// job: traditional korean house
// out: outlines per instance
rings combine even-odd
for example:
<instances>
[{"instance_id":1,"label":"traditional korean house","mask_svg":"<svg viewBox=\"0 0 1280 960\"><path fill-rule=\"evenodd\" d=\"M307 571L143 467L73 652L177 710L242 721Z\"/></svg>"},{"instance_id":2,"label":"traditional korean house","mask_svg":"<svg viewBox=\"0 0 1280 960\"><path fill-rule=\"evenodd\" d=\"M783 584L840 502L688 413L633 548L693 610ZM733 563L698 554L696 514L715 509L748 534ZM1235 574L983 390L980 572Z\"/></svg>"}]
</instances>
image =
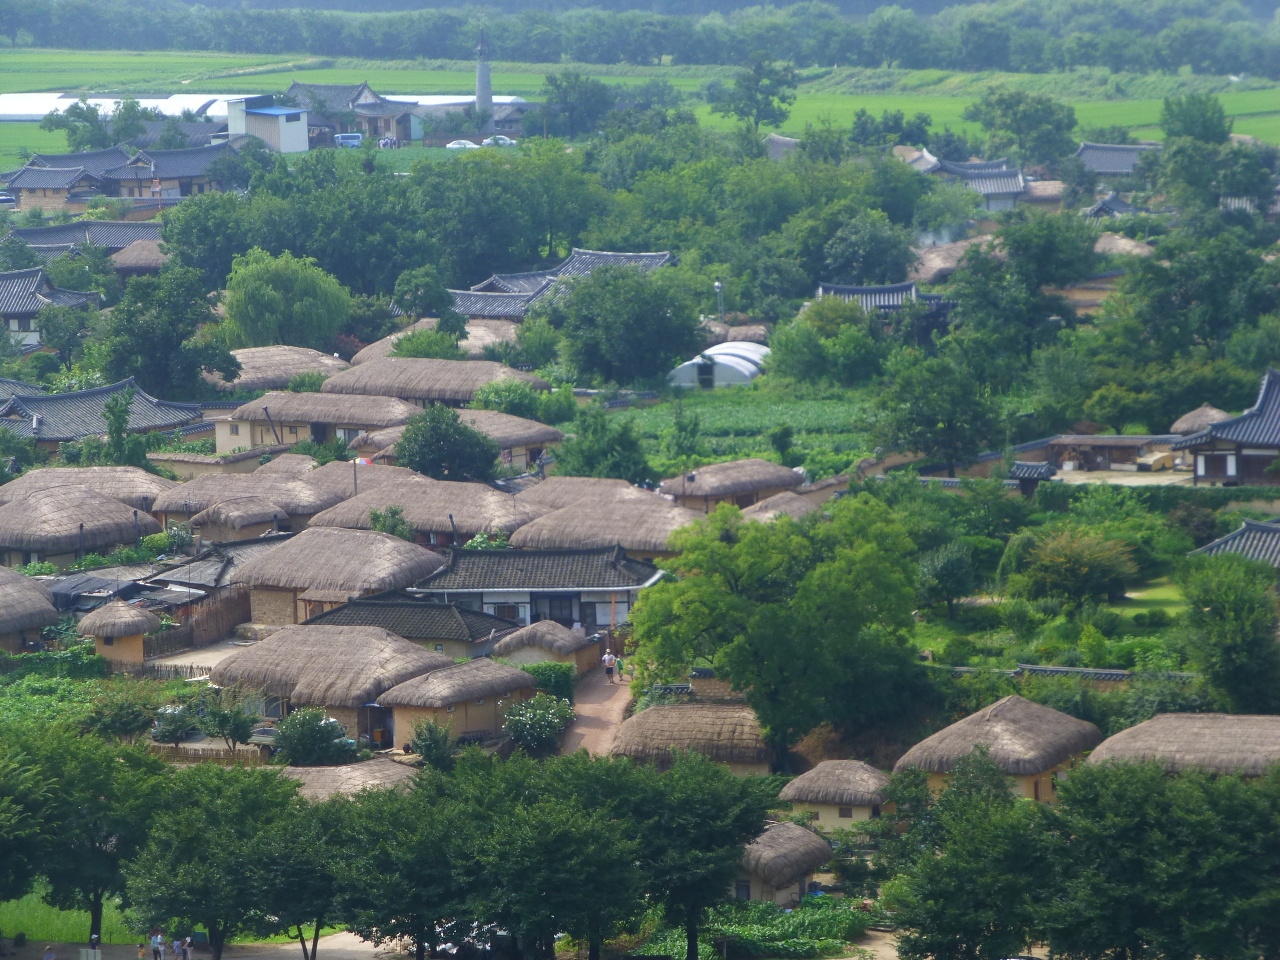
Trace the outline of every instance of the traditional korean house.
<instances>
[{"instance_id":1,"label":"traditional korean house","mask_svg":"<svg viewBox=\"0 0 1280 960\"><path fill-rule=\"evenodd\" d=\"M81 391L43 395L16 395L0 403L0 426L21 438L34 440L39 451L55 452L63 442L81 440L89 436L105 436L109 429L103 412L107 399L133 389L134 397L129 409L128 430L132 433L155 431L166 432L202 419L197 405L170 402L153 398L137 387L132 377L114 384Z\"/></svg>"},{"instance_id":2,"label":"traditional korean house","mask_svg":"<svg viewBox=\"0 0 1280 960\"><path fill-rule=\"evenodd\" d=\"M791 803L794 811L812 815L811 825L820 830L834 829L850 826L852 821L864 821L879 817L886 802L885 790L889 782L889 775L863 762L855 760L826 760L792 780L780 792L779 799Z\"/></svg>"},{"instance_id":3,"label":"traditional korean house","mask_svg":"<svg viewBox=\"0 0 1280 960\"><path fill-rule=\"evenodd\" d=\"M661 496L637 490L637 494L613 499L590 499L555 510L525 524L511 536L511 545L522 550L587 550L619 546L633 559L649 560L674 556L676 552L670 538L677 530L701 519L705 514L675 504Z\"/></svg>"},{"instance_id":4,"label":"traditional korean house","mask_svg":"<svg viewBox=\"0 0 1280 960\"><path fill-rule=\"evenodd\" d=\"M305 623L335 626L378 626L406 639L453 658L473 658L489 655L496 643L521 628L518 623L455 604L436 603L404 591L389 591L355 599L309 619Z\"/></svg>"},{"instance_id":5,"label":"traditional korean house","mask_svg":"<svg viewBox=\"0 0 1280 960\"><path fill-rule=\"evenodd\" d=\"M77 632L83 636L94 638L95 651L98 655L115 662L140 664L145 660L144 635L160 629L161 623L160 619L142 606L116 599L93 611L81 619L77 625Z\"/></svg>"},{"instance_id":6,"label":"traditional korean house","mask_svg":"<svg viewBox=\"0 0 1280 960\"><path fill-rule=\"evenodd\" d=\"M8 335L26 346L36 346L42 341L35 321L40 312L51 306L78 307L97 306L99 296L93 292L70 291L52 285L43 268L35 267L18 271L0 272L0 318Z\"/></svg>"},{"instance_id":7,"label":"traditional korean house","mask_svg":"<svg viewBox=\"0 0 1280 960\"><path fill-rule=\"evenodd\" d=\"M1158 763L1171 772L1195 771L1225 776L1261 777L1280 766L1280 716L1187 713L1183 714L1161 714L1109 737L1094 750L1087 762L1092 764L1113 763Z\"/></svg>"},{"instance_id":8,"label":"traditional korean house","mask_svg":"<svg viewBox=\"0 0 1280 960\"><path fill-rule=\"evenodd\" d=\"M713 512L720 503L727 503L746 508L782 492L800 487L804 482L804 476L789 468L757 457L700 467L684 475L662 481L658 493L672 497L679 506L707 514Z\"/></svg>"},{"instance_id":9,"label":"traditional korean house","mask_svg":"<svg viewBox=\"0 0 1280 960\"><path fill-rule=\"evenodd\" d=\"M745 848L740 864L740 876L734 881L733 892L736 899L772 901L781 907L795 907L808 892L814 872L831 860L833 852L828 842L809 829L788 821L769 824L764 832Z\"/></svg>"},{"instance_id":10,"label":"traditional korean house","mask_svg":"<svg viewBox=\"0 0 1280 960\"><path fill-rule=\"evenodd\" d=\"M269 531L298 532L305 528L314 516L343 500L342 493L322 489L302 479L286 475L256 474L206 474L164 491L152 504L151 512L166 525L176 522L194 522L200 517L199 525L221 525L244 531L243 535L227 536L227 540L247 539ZM247 512L266 510L265 516L255 520L246 520ZM222 504L228 504L224 509L214 510ZM247 523L252 529L244 529Z\"/></svg>"},{"instance_id":11,"label":"traditional korean house","mask_svg":"<svg viewBox=\"0 0 1280 960\"><path fill-rule=\"evenodd\" d=\"M42 582L0 566L0 649L11 654L38 647L42 629L58 623L60 616L48 589Z\"/></svg>"},{"instance_id":12,"label":"traditional korean house","mask_svg":"<svg viewBox=\"0 0 1280 960\"><path fill-rule=\"evenodd\" d=\"M122 165L104 171L100 178L105 190L114 196L140 198L180 198L220 189L220 184L216 179L216 163L235 149L228 143L224 142L202 147L171 150L143 150Z\"/></svg>"},{"instance_id":13,"label":"traditional korean house","mask_svg":"<svg viewBox=\"0 0 1280 960\"><path fill-rule=\"evenodd\" d=\"M492 656L502 658L516 664L523 664L549 661L574 664L576 675L580 676L599 666L604 651L599 634L588 634L584 631L576 632L553 620L546 619L515 630L496 642L492 649Z\"/></svg>"},{"instance_id":14,"label":"traditional korean house","mask_svg":"<svg viewBox=\"0 0 1280 960\"><path fill-rule=\"evenodd\" d=\"M278 391L268 393L237 408L226 418L215 421L217 452L226 453L242 447L294 444L306 440L323 443L333 440L350 440L371 430L405 424L419 412L413 405L388 395L347 395L340 391L317 393L297 393ZM325 384L326 390L336 377L331 377Z\"/></svg>"},{"instance_id":15,"label":"traditional korean house","mask_svg":"<svg viewBox=\"0 0 1280 960\"><path fill-rule=\"evenodd\" d=\"M127 285L128 280L141 276L157 276L169 259L169 255L161 250L159 240L142 239L135 241L121 250L111 254L112 264L122 285Z\"/></svg>"},{"instance_id":16,"label":"traditional korean house","mask_svg":"<svg viewBox=\"0 0 1280 960\"><path fill-rule=\"evenodd\" d=\"M0 487L0 505L52 487L75 485L85 487L117 500L130 507L150 512L157 498L179 485L173 481L131 466L96 466L92 467L46 467L30 470Z\"/></svg>"},{"instance_id":17,"label":"traditional korean house","mask_svg":"<svg viewBox=\"0 0 1280 960\"><path fill-rule=\"evenodd\" d=\"M1171 447L1194 460L1194 484L1227 485L1274 485L1280 482L1280 476L1267 470L1280 454L1280 371L1269 368L1263 376L1257 402L1239 416L1209 424L1202 430L1189 436L1177 438Z\"/></svg>"},{"instance_id":18,"label":"traditional korean house","mask_svg":"<svg viewBox=\"0 0 1280 960\"><path fill-rule=\"evenodd\" d=\"M1021 170L1009 168L1004 159L989 161L977 161L957 162L938 160L936 168L932 172L958 183L981 195L983 208L989 211L1011 210L1027 191L1027 182Z\"/></svg>"},{"instance_id":19,"label":"traditional korean house","mask_svg":"<svg viewBox=\"0 0 1280 960\"><path fill-rule=\"evenodd\" d=\"M285 391L294 377L303 374L318 374L328 377L347 369L349 365L336 356L307 348L284 345L275 345L234 350L230 353L240 364L240 373L230 382L223 380L218 373L209 372L203 378L222 392L245 391Z\"/></svg>"},{"instance_id":20,"label":"traditional korean house","mask_svg":"<svg viewBox=\"0 0 1280 960\"><path fill-rule=\"evenodd\" d=\"M462 406L471 402L480 388L498 380L519 380L538 390L549 390L549 384L539 378L492 361L467 361L389 357L360 364L331 377L324 383L321 396L342 395L394 398L421 408L437 403L453 406ZM371 428L396 424L370 424Z\"/></svg>"},{"instance_id":21,"label":"traditional korean house","mask_svg":"<svg viewBox=\"0 0 1280 960\"><path fill-rule=\"evenodd\" d=\"M1141 159L1150 151L1160 149L1159 144L1151 143L1127 144L1103 144L1082 142L1074 155L1080 159L1086 170L1103 176L1124 177L1134 174Z\"/></svg>"},{"instance_id":22,"label":"traditional korean house","mask_svg":"<svg viewBox=\"0 0 1280 960\"><path fill-rule=\"evenodd\" d=\"M8 235L23 241L35 252L48 260L52 257L75 252L87 245L99 248L110 254L116 254L138 241L159 242L161 224L158 220L142 221L79 220L70 223L36 227L13 228ZM128 156L114 149L98 152L117 158L116 163L124 163ZM95 154L73 154L68 156L80 158L95 156Z\"/></svg>"},{"instance_id":23,"label":"traditional korean house","mask_svg":"<svg viewBox=\"0 0 1280 960\"><path fill-rule=\"evenodd\" d=\"M12 499L0 507L0 562L9 568L41 561L51 563L63 569L90 553L105 555L118 546L132 546L142 537L161 532L161 526L146 512L83 486L69 484L43 488Z\"/></svg>"},{"instance_id":24,"label":"traditional korean house","mask_svg":"<svg viewBox=\"0 0 1280 960\"><path fill-rule=\"evenodd\" d=\"M667 769L677 752L694 752L727 766L730 771L740 776L765 775L771 772L772 752L763 738L757 717L749 706L733 704L653 705L625 720L618 728L611 751L613 755L656 764L661 769Z\"/></svg>"},{"instance_id":25,"label":"traditional korean house","mask_svg":"<svg viewBox=\"0 0 1280 960\"><path fill-rule=\"evenodd\" d=\"M83 167L49 168L29 164L8 176L6 188L18 202L18 209L22 211L36 209L50 212L76 214L85 212L89 198L103 195L103 179Z\"/></svg>"},{"instance_id":26,"label":"traditional korean house","mask_svg":"<svg viewBox=\"0 0 1280 960\"><path fill-rule=\"evenodd\" d=\"M1212 556L1236 554L1280 568L1280 524L1244 519L1240 528L1197 549L1190 552L1189 556L1201 555Z\"/></svg>"},{"instance_id":27,"label":"traditional korean house","mask_svg":"<svg viewBox=\"0 0 1280 960\"><path fill-rule=\"evenodd\" d=\"M899 759L894 769L899 771L914 767L926 772L930 789L941 792L959 760L981 745L988 749L991 760L1011 778L1016 793L1025 798L1052 803L1056 796L1056 777L1070 771L1086 752L1099 744L1104 737L1095 725L1014 695L1006 697L949 726L918 743Z\"/></svg>"},{"instance_id":28,"label":"traditional korean house","mask_svg":"<svg viewBox=\"0 0 1280 960\"><path fill-rule=\"evenodd\" d=\"M537 683L532 675L521 670L486 658L479 658L465 663L447 666L416 677L391 688L377 698L378 706L392 710L395 742L407 744L415 726L425 721L449 730L453 736L477 740L490 739L500 734L507 706L531 698L536 694Z\"/></svg>"},{"instance_id":29,"label":"traditional korean house","mask_svg":"<svg viewBox=\"0 0 1280 960\"><path fill-rule=\"evenodd\" d=\"M487 347L515 343L518 325L510 319L493 319L471 318L466 321L466 337L458 342L458 346L466 355L468 360L482 360ZM397 342L410 333L434 329L438 322L438 318L426 318L417 321L397 332L365 346L353 356L351 362L353 366L390 356Z\"/></svg>"},{"instance_id":30,"label":"traditional korean house","mask_svg":"<svg viewBox=\"0 0 1280 960\"><path fill-rule=\"evenodd\" d=\"M449 550L446 564L414 586L414 592L441 603L454 603L525 625L550 619L567 628L580 627L584 636L625 621L641 590L655 583L662 574L655 566L629 558L619 546L582 550Z\"/></svg>"}]
</instances>

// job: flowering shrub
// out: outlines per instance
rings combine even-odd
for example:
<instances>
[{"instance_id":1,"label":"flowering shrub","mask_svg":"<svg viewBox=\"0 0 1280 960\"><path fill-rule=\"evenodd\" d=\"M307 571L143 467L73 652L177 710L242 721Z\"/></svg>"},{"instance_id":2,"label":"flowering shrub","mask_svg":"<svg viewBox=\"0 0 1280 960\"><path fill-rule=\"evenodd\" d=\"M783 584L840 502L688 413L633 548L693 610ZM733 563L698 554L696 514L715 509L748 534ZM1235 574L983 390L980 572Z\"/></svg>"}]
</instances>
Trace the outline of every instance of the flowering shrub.
<instances>
[{"instance_id":1,"label":"flowering shrub","mask_svg":"<svg viewBox=\"0 0 1280 960\"><path fill-rule=\"evenodd\" d=\"M507 711L504 730L519 745L532 755L544 755L554 750L559 745L559 739L574 718L573 706L566 700L540 692L533 699L513 704Z\"/></svg>"}]
</instances>

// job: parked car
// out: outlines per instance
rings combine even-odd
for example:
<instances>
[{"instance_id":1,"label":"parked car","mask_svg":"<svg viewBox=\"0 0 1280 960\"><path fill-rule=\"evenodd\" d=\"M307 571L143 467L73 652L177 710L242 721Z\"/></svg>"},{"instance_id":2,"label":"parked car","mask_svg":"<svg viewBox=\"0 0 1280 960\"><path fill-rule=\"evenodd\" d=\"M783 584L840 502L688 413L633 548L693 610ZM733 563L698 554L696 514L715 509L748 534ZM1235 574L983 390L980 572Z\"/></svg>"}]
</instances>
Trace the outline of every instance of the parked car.
<instances>
[{"instance_id":1,"label":"parked car","mask_svg":"<svg viewBox=\"0 0 1280 960\"><path fill-rule=\"evenodd\" d=\"M459 139L446 144L446 149L456 150L457 149L478 149L479 145L469 140Z\"/></svg>"},{"instance_id":2,"label":"parked car","mask_svg":"<svg viewBox=\"0 0 1280 960\"><path fill-rule=\"evenodd\" d=\"M501 147L516 146L518 142L503 135L496 135L483 140L483 146L494 146Z\"/></svg>"},{"instance_id":3,"label":"parked car","mask_svg":"<svg viewBox=\"0 0 1280 960\"><path fill-rule=\"evenodd\" d=\"M362 145L363 139L363 134L356 132L352 133L343 133L335 134L333 138L336 147L341 148L358 148Z\"/></svg>"},{"instance_id":4,"label":"parked car","mask_svg":"<svg viewBox=\"0 0 1280 960\"><path fill-rule=\"evenodd\" d=\"M12 210L18 206L18 202L12 194L5 192L0 192L0 209L8 209Z\"/></svg>"}]
</instances>

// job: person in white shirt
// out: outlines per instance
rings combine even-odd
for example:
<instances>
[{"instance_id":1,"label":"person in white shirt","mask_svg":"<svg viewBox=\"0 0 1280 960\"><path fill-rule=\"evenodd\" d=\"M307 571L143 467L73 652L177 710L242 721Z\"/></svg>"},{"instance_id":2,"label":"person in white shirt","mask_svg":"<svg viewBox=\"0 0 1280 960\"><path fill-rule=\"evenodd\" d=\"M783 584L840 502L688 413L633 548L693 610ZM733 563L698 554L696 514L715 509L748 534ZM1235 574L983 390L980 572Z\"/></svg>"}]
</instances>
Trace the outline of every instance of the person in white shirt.
<instances>
[{"instance_id":1,"label":"person in white shirt","mask_svg":"<svg viewBox=\"0 0 1280 960\"><path fill-rule=\"evenodd\" d=\"M608 684L614 684L613 674L617 659L612 653L607 648L602 660Z\"/></svg>"}]
</instances>

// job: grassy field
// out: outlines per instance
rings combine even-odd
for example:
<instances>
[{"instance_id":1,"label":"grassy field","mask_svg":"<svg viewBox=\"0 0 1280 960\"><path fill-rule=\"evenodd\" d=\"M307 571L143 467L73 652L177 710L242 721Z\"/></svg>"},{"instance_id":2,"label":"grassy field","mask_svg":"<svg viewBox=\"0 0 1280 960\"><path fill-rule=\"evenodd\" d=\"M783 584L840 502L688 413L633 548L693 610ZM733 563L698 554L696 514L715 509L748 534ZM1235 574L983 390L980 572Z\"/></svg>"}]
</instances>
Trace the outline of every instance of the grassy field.
<instances>
[{"instance_id":1,"label":"grassy field","mask_svg":"<svg viewBox=\"0 0 1280 960\"><path fill-rule=\"evenodd\" d=\"M31 942L88 943L90 920L88 912L59 910L45 903L39 893L34 892L23 898L0 903L0 930L7 939L20 932ZM138 934L131 931L116 903L109 902L104 905L103 926L103 942L107 944L136 944L139 940Z\"/></svg>"},{"instance_id":2,"label":"grassy field","mask_svg":"<svg viewBox=\"0 0 1280 960\"><path fill-rule=\"evenodd\" d=\"M41 130L38 123L0 122L0 170L8 170L18 166L23 162L21 155L23 151L36 152L61 152L66 150L66 137L62 132L56 131L52 132Z\"/></svg>"}]
</instances>

